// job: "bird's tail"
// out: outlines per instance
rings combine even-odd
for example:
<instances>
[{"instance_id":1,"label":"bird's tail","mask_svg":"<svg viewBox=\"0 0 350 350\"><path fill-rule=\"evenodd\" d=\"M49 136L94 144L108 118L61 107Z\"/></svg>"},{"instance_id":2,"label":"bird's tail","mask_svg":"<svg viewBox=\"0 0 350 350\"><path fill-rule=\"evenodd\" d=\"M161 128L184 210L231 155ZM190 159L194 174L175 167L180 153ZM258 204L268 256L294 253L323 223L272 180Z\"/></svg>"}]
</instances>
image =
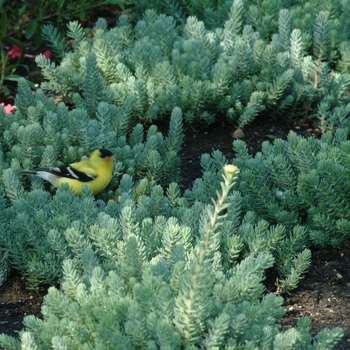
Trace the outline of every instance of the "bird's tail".
<instances>
[{"instance_id":1,"label":"bird's tail","mask_svg":"<svg viewBox=\"0 0 350 350\"><path fill-rule=\"evenodd\" d=\"M25 173L34 174L35 174L36 176L37 172L36 170L22 170L21 172Z\"/></svg>"}]
</instances>

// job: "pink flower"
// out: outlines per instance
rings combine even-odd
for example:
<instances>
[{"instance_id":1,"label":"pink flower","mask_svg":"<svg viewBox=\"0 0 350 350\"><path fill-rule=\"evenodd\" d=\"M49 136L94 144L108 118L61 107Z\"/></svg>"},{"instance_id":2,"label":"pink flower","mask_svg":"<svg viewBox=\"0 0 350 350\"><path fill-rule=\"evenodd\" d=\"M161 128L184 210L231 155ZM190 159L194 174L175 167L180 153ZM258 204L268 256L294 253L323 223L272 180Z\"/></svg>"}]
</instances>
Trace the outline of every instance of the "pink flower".
<instances>
[{"instance_id":1,"label":"pink flower","mask_svg":"<svg viewBox=\"0 0 350 350\"><path fill-rule=\"evenodd\" d=\"M20 57L22 52L21 48L15 45L14 45L10 51L8 53L11 58L13 58Z\"/></svg>"},{"instance_id":2,"label":"pink flower","mask_svg":"<svg viewBox=\"0 0 350 350\"><path fill-rule=\"evenodd\" d=\"M43 56L48 59L51 59L52 57L52 52L50 50L46 50L43 52Z\"/></svg>"},{"instance_id":3,"label":"pink flower","mask_svg":"<svg viewBox=\"0 0 350 350\"><path fill-rule=\"evenodd\" d=\"M1 103L0 106L3 106L4 108L5 114L7 114L15 112L17 108L16 107L11 105L12 104L7 104L5 107L4 103Z\"/></svg>"}]
</instances>

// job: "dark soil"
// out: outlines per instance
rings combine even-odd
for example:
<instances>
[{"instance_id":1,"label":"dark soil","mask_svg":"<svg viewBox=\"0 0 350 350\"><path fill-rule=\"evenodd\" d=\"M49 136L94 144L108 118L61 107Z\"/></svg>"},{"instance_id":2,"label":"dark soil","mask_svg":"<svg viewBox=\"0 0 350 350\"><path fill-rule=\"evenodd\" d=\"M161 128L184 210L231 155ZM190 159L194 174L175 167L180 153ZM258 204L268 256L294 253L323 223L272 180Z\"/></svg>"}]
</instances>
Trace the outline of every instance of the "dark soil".
<instances>
[{"instance_id":1,"label":"dark soil","mask_svg":"<svg viewBox=\"0 0 350 350\"><path fill-rule=\"evenodd\" d=\"M24 278L14 271L13 271L8 279L0 288L0 334L3 333L14 337L18 337L18 333L23 327L22 321L25 316L30 315L34 315L41 318L41 306L43 301L43 297L47 294L46 290L38 291L32 291L28 289L28 284Z\"/></svg>"},{"instance_id":2,"label":"dark soil","mask_svg":"<svg viewBox=\"0 0 350 350\"><path fill-rule=\"evenodd\" d=\"M316 335L321 329L328 328L341 327L344 331L344 337L335 349L350 349L350 269L350 245L341 250L319 250L313 251L312 265L305 277L300 283L299 287L289 295L284 295L284 306L286 313L279 323L282 330L286 330L297 325L298 320L303 316L309 316L312 321L312 336ZM220 150L227 158L230 163L234 156L232 148L233 139L232 134L235 130L225 122L221 121L204 130L196 132L186 130L183 148L181 152L182 162L182 185L183 189L191 187L194 180L201 176L200 158L202 154L207 153L211 154L216 149ZM27 290L28 285L25 279L13 270L8 280L0 288L0 332L17 337L19 332L23 327L22 320L27 315L34 315L41 318L41 307L46 290L38 291ZM310 125L299 123L291 125L281 120L264 120L256 121L244 129L244 135L242 139L246 144L250 153L254 154L260 150L262 141L273 141L276 137L285 139L290 132L295 132L305 136L319 136L319 131ZM100 14L96 12L96 17L108 17L112 12L116 16L108 19L108 23L115 25L118 10L113 7L113 11ZM5 99L0 90L0 102L12 103L16 92L13 85L9 85L12 94ZM41 82L40 74L33 63L25 62L31 66L32 77L35 82ZM28 52L36 54L46 49L39 50L28 47ZM274 285L269 283L268 291L274 292Z\"/></svg>"},{"instance_id":3,"label":"dark soil","mask_svg":"<svg viewBox=\"0 0 350 350\"><path fill-rule=\"evenodd\" d=\"M325 328L331 329L335 327L341 327L344 332L344 336L334 349L344 350L350 348L350 324L349 320L350 316L350 275L348 267L350 262L350 249L347 247L341 250L334 249L328 250L319 250L313 252L312 265L305 277L301 282L297 290L284 297L284 306L286 313L280 323L283 330L296 326L299 319L303 316L309 317L312 321L312 327L311 334L314 336L320 331Z\"/></svg>"}]
</instances>

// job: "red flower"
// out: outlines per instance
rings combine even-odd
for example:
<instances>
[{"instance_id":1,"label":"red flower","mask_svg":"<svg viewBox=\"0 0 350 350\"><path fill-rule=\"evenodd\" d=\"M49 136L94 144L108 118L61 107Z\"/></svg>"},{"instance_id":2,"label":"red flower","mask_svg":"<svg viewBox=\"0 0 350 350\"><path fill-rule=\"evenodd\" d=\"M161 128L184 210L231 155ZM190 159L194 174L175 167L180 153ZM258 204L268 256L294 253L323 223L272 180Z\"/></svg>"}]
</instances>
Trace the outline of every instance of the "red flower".
<instances>
[{"instance_id":1,"label":"red flower","mask_svg":"<svg viewBox=\"0 0 350 350\"><path fill-rule=\"evenodd\" d=\"M14 45L10 51L8 53L11 58L13 58L20 57L22 52L21 48L15 45Z\"/></svg>"},{"instance_id":2,"label":"red flower","mask_svg":"<svg viewBox=\"0 0 350 350\"><path fill-rule=\"evenodd\" d=\"M12 59L21 57L22 50L21 49L21 48L15 45L14 45L10 51L9 50L8 54ZM51 59L52 57L52 53L50 50L45 50L42 55L48 59ZM35 55L27 54L25 54L24 57L28 59L35 59L36 57ZM4 48L8 49L7 47Z\"/></svg>"},{"instance_id":3,"label":"red flower","mask_svg":"<svg viewBox=\"0 0 350 350\"><path fill-rule=\"evenodd\" d=\"M0 106L3 106L4 108L5 114L7 114L12 113L16 111L16 107L11 105L12 104L7 104L5 107L4 103L1 103Z\"/></svg>"}]
</instances>

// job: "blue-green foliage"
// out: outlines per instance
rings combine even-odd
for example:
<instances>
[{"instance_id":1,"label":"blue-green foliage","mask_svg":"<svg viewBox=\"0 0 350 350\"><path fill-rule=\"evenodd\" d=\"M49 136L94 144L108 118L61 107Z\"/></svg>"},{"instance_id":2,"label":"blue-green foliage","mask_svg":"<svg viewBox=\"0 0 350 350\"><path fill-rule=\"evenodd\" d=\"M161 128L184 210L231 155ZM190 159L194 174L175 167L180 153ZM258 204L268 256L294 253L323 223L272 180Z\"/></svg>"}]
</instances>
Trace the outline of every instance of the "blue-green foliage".
<instances>
[{"instance_id":1,"label":"blue-green foliage","mask_svg":"<svg viewBox=\"0 0 350 350\"><path fill-rule=\"evenodd\" d=\"M24 169L34 169L40 167L46 167L61 163L71 163L79 160L84 155L88 155L95 150L101 148L106 148L112 151L117 161L114 170L115 175L111 181L110 189L116 188L119 177L123 172L135 177L135 181L144 177L165 185L173 181L178 181L180 175L179 171L180 161L178 155L183 139L181 110L175 107L170 123L168 135L164 137L155 126L151 127L145 140L142 125L136 125L130 135L130 143L126 136L130 128L130 122L135 99L130 96L118 107L105 101L107 96L97 97L100 91L91 91L90 97L82 98L76 94L75 98L77 109L69 110L65 104L61 102L56 105L52 98L46 99L42 90L38 90L34 97L23 79L19 84L19 92L15 99L18 110L15 114L1 115L1 159L0 170L7 195L12 201L23 196L24 190L31 184L32 188L43 188L43 183L34 177L29 181L30 177L19 172ZM95 61L92 53L88 60Z\"/></svg>"},{"instance_id":2,"label":"blue-green foliage","mask_svg":"<svg viewBox=\"0 0 350 350\"><path fill-rule=\"evenodd\" d=\"M350 185L349 162L349 143L347 139L348 129L338 129L333 137L327 133L319 140L312 137L306 138L291 133L286 141L277 138L272 145L266 141L262 145L262 150L253 157L241 141L234 141L235 158L232 162L241 170L238 182L238 192L240 207L241 225L233 226L229 232L236 231L244 245L246 254L253 255L265 249L273 254L276 260L276 268L280 271L279 290L284 291L297 285L300 278L308 267L310 253L303 248L314 246L325 248L343 246L350 236L350 223L348 215ZM191 204L199 201L210 204L209 198L214 196L220 177L222 164L228 163L217 150L211 157L206 154L202 156L203 177L195 181L193 187L185 191L184 196ZM226 244L237 237L227 237Z\"/></svg>"},{"instance_id":3,"label":"blue-green foliage","mask_svg":"<svg viewBox=\"0 0 350 350\"><path fill-rule=\"evenodd\" d=\"M254 159L250 156L240 143L236 143L237 159L233 162L243 169L239 176L239 190L232 195L234 199L228 209L229 216L236 220L225 222L222 229L226 238L222 242L226 249L225 262L230 261L238 256L255 256L261 252L268 252L274 255L276 262L275 266L279 273L278 291L284 292L295 288L310 264L311 253L307 248L310 244L309 233L300 216L304 212L298 212L298 205L294 207L294 212L288 211L279 203L274 200L276 189L269 186L273 179L270 173L266 171L266 162L261 158L253 164ZM207 154L202 156L203 177L195 181L192 189L186 190L184 196L191 203L202 202L210 204L210 198L215 196L222 172L222 166L228 162L219 151L215 151L211 157ZM249 185L250 193L244 186L247 181ZM237 252L237 247L243 249L241 253ZM232 236L231 232L236 232L238 235ZM280 181L288 181L287 178ZM246 202L251 203L249 207Z\"/></svg>"},{"instance_id":4,"label":"blue-green foliage","mask_svg":"<svg viewBox=\"0 0 350 350\"><path fill-rule=\"evenodd\" d=\"M342 14L347 3L327 5L325 1L317 1L311 7L309 3L297 2L292 6L289 2L274 1L256 2L237 0L216 4L193 1L192 6L175 1L169 2L155 2L152 10L146 10L133 28L126 16L121 16L116 27L107 30L106 22L102 19L97 22L92 38L84 38L82 27L76 22L70 22L68 35L74 39L73 50L65 54L60 65L56 67L41 55L36 59L48 81L41 84L44 90L72 98L74 91L86 97L87 110L102 99L120 106L127 97L134 96L133 117L136 121L149 122L169 116L175 106L182 107L185 122L198 126L208 125L224 115L234 124L241 127L248 124L260 115L269 114L275 117L304 118L319 118L323 130L333 130L338 127L350 127L346 116L350 107L345 97L350 78L347 63L349 20ZM180 9L186 6L190 15L185 20ZM174 13L173 17L157 13L163 9L167 13ZM334 66L340 73L331 72ZM139 8L144 6L140 1Z\"/></svg>"},{"instance_id":5,"label":"blue-green foliage","mask_svg":"<svg viewBox=\"0 0 350 350\"><path fill-rule=\"evenodd\" d=\"M25 329L18 340L0 334L0 344L8 349L29 348L79 348L83 347L112 349L161 348L200 348L211 346L221 348L230 344L231 348L244 347L271 349L282 344L291 349L315 349L319 346L334 346L343 334L339 328L322 331L311 346L310 319L302 319L297 327L281 334L275 322L284 315L282 297L271 294L264 295L263 281L265 270L273 266L275 260L267 247L257 247L252 255L246 252L246 235L234 234L240 214L241 198L237 192L229 193L233 186L238 168L225 166L225 174L216 201L209 205L198 201L192 204L185 199L180 200L178 185L169 186L166 197L154 187L150 196L140 196L137 205L129 189L131 182L125 179L120 201L95 202L87 188L81 198L75 197L67 186L60 188L52 199L47 192L35 191L16 201L7 211L8 216L15 215L17 246L25 245L28 256L32 255L29 273L41 265L45 266L45 272L58 271L61 284L61 288L50 287L44 299L43 320L30 315L24 319ZM277 230L279 239L283 239L282 226L275 229L260 221L253 230L260 231L272 237ZM242 224L247 232L254 219L247 214ZM63 270L50 265L54 256L63 262ZM163 214L153 211L160 201ZM40 247L41 256L34 254Z\"/></svg>"},{"instance_id":6,"label":"blue-green foliage","mask_svg":"<svg viewBox=\"0 0 350 350\"><path fill-rule=\"evenodd\" d=\"M23 79L15 103L19 111L6 116L0 107L0 284L5 281L11 268L18 269L35 289L42 284L61 285L60 289L50 288L42 310L44 321L28 316L19 340L0 334L0 344L8 349L67 348L136 349L217 348L306 349L331 348L343 336L340 329L324 330L312 341L309 318L302 318L297 327L281 334L275 322L284 315L281 297L264 293L263 279L266 269L278 270L277 294L294 289L310 265L310 245L340 247L349 236L348 199L350 190L347 130L338 130L334 137L325 133L320 141L290 135L288 141L276 140L273 145L264 142L262 151L253 158L241 142L234 142L236 157L233 162L240 170L238 186L232 191L237 171L219 151L201 157L203 176L182 194L178 185L180 160L178 155L183 139L181 106L186 123L209 124L224 113L235 124L243 126L264 112L291 117L301 113L319 118L324 131L348 124L349 103L345 98L349 81L347 58L347 0L339 4L323 1L308 3L271 0L262 2L239 0L215 3L195 1L154 2L156 10L164 6L171 18L148 9L133 28L126 16L120 16L117 27L107 30L106 20L98 19L92 38L87 39L79 22L70 22L68 34L73 50L68 53L53 26L45 29L46 37L51 37L63 59L59 67L40 56L37 60L48 80L42 88L70 97L76 107L71 110L62 102L57 105L39 89L34 96ZM21 170L73 162L101 147L111 149L116 159L113 178L108 188L95 199L86 186L79 198L66 185L54 192L41 179L22 174ZM144 127L135 121L148 122L171 115L169 133L164 137L153 124L145 136Z\"/></svg>"},{"instance_id":7,"label":"blue-green foliage","mask_svg":"<svg viewBox=\"0 0 350 350\"><path fill-rule=\"evenodd\" d=\"M107 201L111 198L118 198L123 191L124 178L128 177L133 179L130 198L135 199L147 194L151 196L147 205L153 214L163 212L163 201L158 201L160 184L164 186L180 179L180 159L178 155L183 140L182 115L180 108L174 108L167 135L162 135L155 126L151 127L146 138L141 124L136 125L128 136L132 111L135 100L130 96L118 107L105 101L106 94L100 101L100 91L91 89L91 95L85 99L75 94L78 108L70 110L62 101L56 105L52 97L47 99L42 90L38 90L34 97L24 79L19 81L19 92L15 99L18 110L13 114L4 115L2 108L0 114L1 147L0 152L0 207L2 214L0 229L0 280L1 284L5 281L11 266L19 270L26 276L33 287L43 283L54 284L59 281L61 274L61 262L68 257L73 257L90 244L80 240L83 229L95 223L96 208L91 199L74 197L68 190L58 190L53 200L47 190L52 191L52 186L38 177L25 174L21 170L33 169L76 162L96 149L106 148L112 151L116 159L112 180L107 189L97 197ZM94 67L94 54L88 57ZM52 240L52 246L43 243L47 240Z\"/></svg>"},{"instance_id":8,"label":"blue-green foliage","mask_svg":"<svg viewBox=\"0 0 350 350\"><path fill-rule=\"evenodd\" d=\"M252 211L260 218L266 220L271 224L281 224L290 230L301 224L305 226L312 244L323 247L341 247L350 236L350 224L348 212L350 187L349 158L350 143L347 139L348 130L338 129L333 137L329 134L324 134L320 140L311 137L306 139L295 134L290 134L287 141L276 139L272 145L265 141L262 145L262 151L254 157L248 154L242 143L238 141L234 141L234 147L237 153L237 157L233 162L241 169L239 189L243 198L242 203L245 211Z\"/></svg>"}]
</instances>

